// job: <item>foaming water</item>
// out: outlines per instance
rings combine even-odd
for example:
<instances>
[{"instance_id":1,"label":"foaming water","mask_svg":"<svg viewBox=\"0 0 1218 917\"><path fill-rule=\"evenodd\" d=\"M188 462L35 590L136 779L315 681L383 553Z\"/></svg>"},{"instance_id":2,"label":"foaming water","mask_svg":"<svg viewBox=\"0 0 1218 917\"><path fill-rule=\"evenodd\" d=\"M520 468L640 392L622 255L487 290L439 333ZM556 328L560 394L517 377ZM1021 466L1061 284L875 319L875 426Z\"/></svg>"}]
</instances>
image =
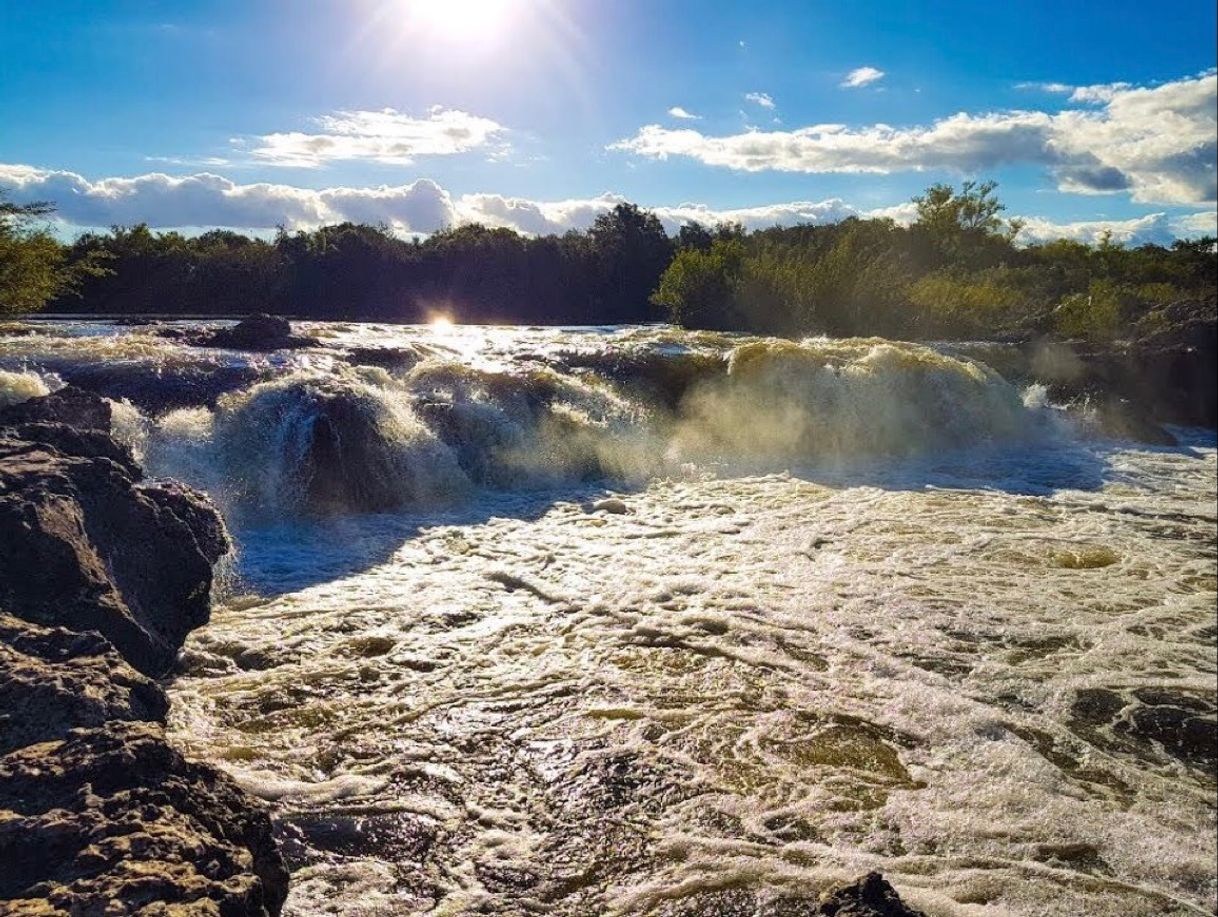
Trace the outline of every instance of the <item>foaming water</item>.
<instances>
[{"instance_id":1,"label":"foaming water","mask_svg":"<svg viewBox=\"0 0 1218 917\"><path fill-rule=\"evenodd\" d=\"M53 376L49 377L32 371L10 371L0 370L0 408L23 402L31 398L48 394L62 384Z\"/></svg>"},{"instance_id":2,"label":"foaming water","mask_svg":"<svg viewBox=\"0 0 1218 917\"><path fill-rule=\"evenodd\" d=\"M674 334L669 330L587 333L496 329L436 334L428 341L399 340L396 347L368 347L343 327L313 330L334 347L310 352L309 362L284 365L264 380L220 395L213 404L168 410L148 425L141 449L153 471L198 481L231 513L271 517L457 506L476 491L540 490L604 480L638 487L658 477L682 477L714 468L721 473L780 470L804 462L844 466L890 456L914 456L979 444L1033 440L1051 434L1048 408L1024 401L1019 391L986 365L917 345L875 340L797 342ZM165 359L195 360L178 353Z\"/></svg>"},{"instance_id":3,"label":"foaming water","mask_svg":"<svg viewBox=\"0 0 1218 917\"><path fill-rule=\"evenodd\" d=\"M224 768L271 805L294 873L289 914L773 914L805 911L823 887L880 868L910 903L933 915L1212 914L1215 904L1215 446L1213 435L1180 430L1181 446L1150 448L1085 436L1034 387L1021 393L985 364L927 347L871 340L783 342L657 329L426 330L351 325L310 328L326 345L214 400L124 421L151 466L214 490L224 503L240 546L211 625L191 636L172 692L174 741ZM161 366L202 358L169 342Z\"/></svg>"}]
</instances>

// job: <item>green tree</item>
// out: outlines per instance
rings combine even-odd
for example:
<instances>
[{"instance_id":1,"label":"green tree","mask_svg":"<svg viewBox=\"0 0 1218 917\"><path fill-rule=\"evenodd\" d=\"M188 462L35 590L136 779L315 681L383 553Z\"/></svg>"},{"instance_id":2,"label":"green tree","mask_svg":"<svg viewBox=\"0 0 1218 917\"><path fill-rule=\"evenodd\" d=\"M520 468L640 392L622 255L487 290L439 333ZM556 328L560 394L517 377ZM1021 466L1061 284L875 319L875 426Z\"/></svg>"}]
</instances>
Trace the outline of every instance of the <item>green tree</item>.
<instances>
[{"instance_id":1,"label":"green tree","mask_svg":"<svg viewBox=\"0 0 1218 917\"><path fill-rule=\"evenodd\" d=\"M739 317L736 306L736 298L744 260L743 244L737 240L716 240L706 252L698 248L687 248L679 251L661 277L658 287L651 297L651 301L666 310L669 321L686 327L719 329L732 329L738 327Z\"/></svg>"},{"instance_id":2,"label":"green tree","mask_svg":"<svg viewBox=\"0 0 1218 917\"><path fill-rule=\"evenodd\" d=\"M609 212L598 216L588 233L599 269L599 296L602 321L611 323L647 320L649 316L648 307L650 294L656 287L673 254L673 246L656 215L633 204L619 204Z\"/></svg>"},{"instance_id":3,"label":"green tree","mask_svg":"<svg viewBox=\"0 0 1218 917\"><path fill-rule=\"evenodd\" d=\"M0 314L37 311L54 298L75 290L82 277L97 270L95 260L69 265L63 247L46 226L44 219L54 212L54 206L45 202L17 204L5 199L0 191Z\"/></svg>"},{"instance_id":4,"label":"green tree","mask_svg":"<svg viewBox=\"0 0 1218 917\"><path fill-rule=\"evenodd\" d=\"M1015 238L1023 228L1024 222L1017 220L1005 222L1000 215L1006 209L996 196L997 183L990 181L983 182L965 181L958 192L950 185L940 183L930 186L925 193L912 199L916 207L917 217L913 229L926 237L940 264L949 263L979 267L995 263L1008 253Z\"/></svg>"}]
</instances>

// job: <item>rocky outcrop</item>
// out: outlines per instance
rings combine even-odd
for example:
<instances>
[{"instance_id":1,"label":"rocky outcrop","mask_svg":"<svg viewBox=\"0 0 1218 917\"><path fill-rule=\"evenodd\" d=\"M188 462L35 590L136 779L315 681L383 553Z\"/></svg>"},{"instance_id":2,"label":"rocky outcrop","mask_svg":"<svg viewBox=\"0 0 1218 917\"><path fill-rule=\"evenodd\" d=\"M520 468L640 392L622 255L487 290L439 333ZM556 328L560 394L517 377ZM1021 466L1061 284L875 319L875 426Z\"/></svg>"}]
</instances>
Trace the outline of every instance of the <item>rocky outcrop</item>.
<instances>
[{"instance_id":1,"label":"rocky outcrop","mask_svg":"<svg viewBox=\"0 0 1218 917\"><path fill-rule=\"evenodd\" d=\"M229 547L222 521L206 497L177 484L145 482L132 456L111 437L109 405L96 395L67 389L0 411L0 911L13 914L212 913L235 915L277 915L286 896L287 877L267 813L226 777L177 753L163 738L168 699L151 677L168 671L189 630L207 620L213 564Z\"/></svg>"},{"instance_id":2,"label":"rocky outcrop","mask_svg":"<svg viewBox=\"0 0 1218 917\"><path fill-rule=\"evenodd\" d=\"M265 367L247 364L224 365L208 359L176 362L172 372L151 372L146 365L99 361L83 361L65 358L44 361L44 366L73 386L93 392L114 400L126 400L149 416L159 416L176 409L203 406L213 408L223 395L241 390L266 379L270 373Z\"/></svg>"},{"instance_id":3,"label":"rocky outcrop","mask_svg":"<svg viewBox=\"0 0 1218 917\"><path fill-rule=\"evenodd\" d=\"M198 346L214 347L246 351L268 352L276 350L314 347L321 343L314 338L294 335L289 321L280 317L263 314L256 314L243 319L234 326L204 335L190 342Z\"/></svg>"},{"instance_id":4,"label":"rocky outcrop","mask_svg":"<svg viewBox=\"0 0 1218 917\"><path fill-rule=\"evenodd\" d=\"M77 727L101 727L113 721L164 722L169 702L157 683L135 671L104 638L95 632L77 632L62 628L44 628L0 612L0 755L34 744L61 739Z\"/></svg>"},{"instance_id":5,"label":"rocky outcrop","mask_svg":"<svg viewBox=\"0 0 1218 917\"><path fill-rule=\"evenodd\" d=\"M187 761L166 743L158 725L118 721L101 728L72 730L64 739L20 748L0 760L0 899L9 899L15 913L109 914L116 913L170 914L174 905L201 905L189 913L235 915L278 914L286 893L287 875L273 841L269 817L229 780L206 766Z\"/></svg>"},{"instance_id":6,"label":"rocky outcrop","mask_svg":"<svg viewBox=\"0 0 1218 917\"><path fill-rule=\"evenodd\" d=\"M0 607L32 622L100 633L141 672L156 676L168 670L188 632L207 621L213 565L229 548L222 520L204 496L177 483L146 483L130 454L109 436L109 404L96 395L71 389L0 411L0 579Z\"/></svg>"},{"instance_id":7,"label":"rocky outcrop","mask_svg":"<svg viewBox=\"0 0 1218 917\"><path fill-rule=\"evenodd\" d=\"M1213 303L1178 302L1146 315L1132 330L1128 340L1107 343L1056 341L1038 341L1024 345L1029 378L1048 384L1051 397L1063 401L1087 399L1099 407L1101 422L1117 424L1116 435L1124 433L1142 439L1155 423L1163 423L1215 427L1218 423L1218 324Z\"/></svg>"}]
</instances>

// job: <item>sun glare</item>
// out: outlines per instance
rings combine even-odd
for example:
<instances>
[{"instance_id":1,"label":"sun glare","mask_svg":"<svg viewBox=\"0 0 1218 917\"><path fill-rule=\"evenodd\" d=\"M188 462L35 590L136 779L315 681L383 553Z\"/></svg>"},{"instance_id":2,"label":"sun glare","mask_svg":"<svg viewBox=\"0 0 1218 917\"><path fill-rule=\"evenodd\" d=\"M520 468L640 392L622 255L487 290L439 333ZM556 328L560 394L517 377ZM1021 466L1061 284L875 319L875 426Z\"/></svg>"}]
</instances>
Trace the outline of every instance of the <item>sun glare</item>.
<instances>
[{"instance_id":1,"label":"sun glare","mask_svg":"<svg viewBox=\"0 0 1218 917\"><path fill-rule=\"evenodd\" d=\"M435 315L429 321L429 325L432 330L439 332L446 332L452 330L454 326L453 320L448 315Z\"/></svg>"},{"instance_id":2,"label":"sun glare","mask_svg":"<svg viewBox=\"0 0 1218 917\"><path fill-rule=\"evenodd\" d=\"M410 25L431 36L453 40L485 40L499 34L507 26L514 13L522 5L522 0L406 0L406 11Z\"/></svg>"}]
</instances>

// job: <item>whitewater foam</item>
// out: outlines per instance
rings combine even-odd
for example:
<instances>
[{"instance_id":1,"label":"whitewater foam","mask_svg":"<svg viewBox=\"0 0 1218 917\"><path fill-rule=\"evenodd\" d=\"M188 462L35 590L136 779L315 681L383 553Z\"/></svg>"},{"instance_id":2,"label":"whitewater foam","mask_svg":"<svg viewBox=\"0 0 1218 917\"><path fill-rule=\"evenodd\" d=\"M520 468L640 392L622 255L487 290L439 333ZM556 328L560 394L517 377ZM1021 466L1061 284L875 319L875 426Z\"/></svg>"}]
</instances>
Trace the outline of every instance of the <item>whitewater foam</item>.
<instances>
[{"instance_id":1,"label":"whitewater foam","mask_svg":"<svg viewBox=\"0 0 1218 917\"><path fill-rule=\"evenodd\" d=\"M400 329L354 325L326 327L308 361L264 366L265 377L201 404L135 420L150 470L218 489L241 549L209 626L192 634L172 689L174 741L225 767L272 802L294 875L288 914L506 913L698 915L809 907L821 889L881 869L909 902L931 915L1204 915L1215 908L1214 671L1216 449L1212 434L1178 430L1179 447L1146 447L1078 433L1073 414L1050 405L1043 388L1016 389L984 363L945 349L873 340L784 342L662 329ZM310 470L326 462L395 500L375 514L347 512L368 489L315 488ZM348 357L367 347L411 349L411 358L357 368ZM203 357L169 342L156 357L162 375Z\"/></svg>"}]
</instances>

